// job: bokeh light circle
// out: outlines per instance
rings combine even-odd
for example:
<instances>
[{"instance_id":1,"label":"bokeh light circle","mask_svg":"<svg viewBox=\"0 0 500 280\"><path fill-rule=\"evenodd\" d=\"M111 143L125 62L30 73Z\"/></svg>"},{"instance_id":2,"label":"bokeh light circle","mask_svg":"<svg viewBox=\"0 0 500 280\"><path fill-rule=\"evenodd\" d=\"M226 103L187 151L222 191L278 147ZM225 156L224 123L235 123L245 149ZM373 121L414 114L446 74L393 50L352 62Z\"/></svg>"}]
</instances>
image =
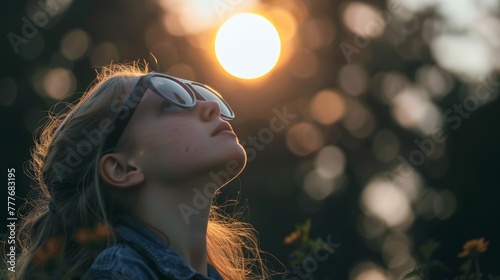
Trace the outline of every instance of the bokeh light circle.
<instances>
[{"instance_id":1,"label":"bokeh light circle","mask_svg":"<svg viewBox=\"0 0 500 280\"><path fill-rule=\"evenodd\" d=\"M43 87L46 94L50 97L57 100L63 98L75 90L76 86L76 79L71 71L65 68L55 68L50 70L44 75L43 80Z\"/></svg>"},{"instance_id":2,"label":"bokeh light circle","mask_svg":"<svg viewBox=\"0 0 500 280\"><path fill-rule=\"evenodd\" d=\"M89 49L91 44L91 40L89 34L83 30L79 29L73 29L65 34L62 39L60 44L61 46L61 51L64 57L72 61L77 60L81 58L86 54Z\"/></svg>"},{"instance_id":3,"label":"bokeh light circle","mask_svg":"<svg viewBox=\"0 0 500 280\"><path fill-rule=\"evenodd\" d=\"M325 89L321 91L316 94L311 102L310 107L311 116L319 123L325 125L329 125L334 123L341 119L344 115L346 107L346 102L343 96L332 90Z\"/></svg>"},{"instance_id":4,"label":"bokeh light circle","mask_svg":"<svg viewBox=\"0 0 500 280\"><path fill-rule=\"evenodd\" d=\"M333 179L341 175L344 171L346 163L346 158L344 152L339 148L335 146L327 146L322 148L316 156L314 162L314 164L318 173L325 178L329 179Z\"/></svg>"},{"instance_id":5,"label":"bokeh light circle","mask_svg":"<svg viewBox=\"0 0 500 280\"><path fill-rule=\"evenodd\" d=\"M316 200L324 200L335 191L335 186L333 178L326 178L321 175L317 170L313 170L308 173L304 179L303 186L304 190L311 199Z\"/></svg>"},{"instance_id":6,"label":"bokeh light circle","mask_svg":"<svg viewBox=\"0 0 500 280\"><path fill-rule=\"evenodd\" d=\"M324 144L324 137L322 133L316 125L306 122L301 122L292 126L287 132L286 139L286 143L289 150L294 154L300 156L305 156L310 154L316 151L321 148Z\"/></svg>"},{"instance_id":7,"label":"bokeh light circle","mask_svg":"<svg viewBox=\"0 0 500 280\"><path fill-rule=\"evenodd\" d=\"M361 197L361 205L365 212L384 221L388 227L405 226L413 222L413 213L409 199L405 192L392 183L380 178L370 181L363 191Z\"/></svg>"}]
</instances>

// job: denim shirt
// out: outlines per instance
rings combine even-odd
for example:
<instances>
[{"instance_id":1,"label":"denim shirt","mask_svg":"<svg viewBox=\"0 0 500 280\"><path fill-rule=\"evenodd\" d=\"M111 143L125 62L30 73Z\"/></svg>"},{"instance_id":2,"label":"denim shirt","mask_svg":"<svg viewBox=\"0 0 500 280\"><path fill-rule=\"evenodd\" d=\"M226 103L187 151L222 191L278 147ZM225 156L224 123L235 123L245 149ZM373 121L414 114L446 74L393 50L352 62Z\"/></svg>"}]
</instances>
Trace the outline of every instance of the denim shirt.
<instances>
[{"instance_id":1,"label":"denim shirt","mask_svg":"<svg viewBox=\"0 0 500 280\"><path fill-rule=\"evenodd\" d=\"M118 239L117 244L107 248L98 255L85 275L84 279L118 279L122 280L145 279L179 279L192 280L196 279L205 280L223 280L220 274L211 265L207 264L208 277L199 273L185 263L183 259L178 254L173 251L157 236L136 218L130 216L121 219L114 229Z\"/></svg>"}]
</instances>

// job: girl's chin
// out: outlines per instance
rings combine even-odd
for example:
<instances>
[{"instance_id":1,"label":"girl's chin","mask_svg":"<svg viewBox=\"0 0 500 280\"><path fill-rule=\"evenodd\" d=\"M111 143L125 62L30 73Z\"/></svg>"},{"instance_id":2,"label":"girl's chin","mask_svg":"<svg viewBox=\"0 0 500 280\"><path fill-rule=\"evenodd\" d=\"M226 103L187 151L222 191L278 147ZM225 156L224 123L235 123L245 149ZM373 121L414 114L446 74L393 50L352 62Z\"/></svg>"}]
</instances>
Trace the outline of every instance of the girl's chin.
<instances>
[{"instance_id":1,"label":"girl's chin","mask_svg":"<svg viewBox=\"0 0 500 280\"><path fill-rule=\"evenodd\" d=\"M237 175L245 168L247 162L247 158L245 153L238 152L237 154L236 152L231 154L227 154L223 159L214 166L213 167L218 170L223 170L235 177Z\"/></svg>"},{"instance_id":2,"label":"girl's chin","mask_svg":"<svg viewBox=\"0 0 500 280\"><path fill-rule=\"evenodd\" d=\"M240 171L243 170L246 165L247 161L247 156L245 151L243 147L240 148L233 156L231 160L233 162L239 163L238 164L239 167L240 165Z\"/></svg>"}]
</instances>

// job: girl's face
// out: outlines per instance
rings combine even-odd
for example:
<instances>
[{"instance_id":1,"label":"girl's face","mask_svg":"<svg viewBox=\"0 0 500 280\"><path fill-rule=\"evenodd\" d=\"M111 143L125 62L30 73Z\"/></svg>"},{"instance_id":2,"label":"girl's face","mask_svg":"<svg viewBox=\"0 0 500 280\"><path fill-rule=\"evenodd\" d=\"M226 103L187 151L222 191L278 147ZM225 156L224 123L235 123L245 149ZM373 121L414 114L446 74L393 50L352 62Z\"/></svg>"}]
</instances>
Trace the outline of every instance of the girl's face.
<instances>
[{"instance_id":1,"label":"girl's face","mask_svg":"<svg viewBox=\"0 0 500 280\"><path fill-rule=\"evenodd\" d=\"M221 118L219 105L214 101L197 101L196 107L189 109L184 109L171 104L157 94L148 89L127 126L120 142L126 142L126 150L143 170L146 180L152 180L163 183L185 180L198 175L205 175L227 169L227 173L233 175L231 179L243 170L246 163L246 156L244 148L240 144L228 122Z\"/></svg>"}]
</instances>

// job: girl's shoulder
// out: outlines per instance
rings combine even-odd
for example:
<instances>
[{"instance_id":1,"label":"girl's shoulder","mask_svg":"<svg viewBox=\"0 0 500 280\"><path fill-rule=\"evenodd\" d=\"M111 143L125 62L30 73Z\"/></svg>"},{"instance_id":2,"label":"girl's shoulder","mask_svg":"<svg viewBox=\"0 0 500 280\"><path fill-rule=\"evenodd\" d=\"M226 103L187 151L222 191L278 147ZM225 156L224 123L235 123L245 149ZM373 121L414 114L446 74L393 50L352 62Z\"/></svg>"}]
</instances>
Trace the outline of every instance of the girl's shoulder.
<instances>
[{"instance_id":1,"label":"girl's shoulder","mask_svg":"<svg viewBox=\"0 0 500 280\"><path fill-rule=\"evenodd\" d=\"M155 266L151 266L148 260L142 256L143 255L131 246L125 243L118 243L103 250L96 258L88 270L84 278L88 280L95 279L121 279L125 280L140 279L157 279L158 274L154 270Z\"/></svg>"}]
</instances>

